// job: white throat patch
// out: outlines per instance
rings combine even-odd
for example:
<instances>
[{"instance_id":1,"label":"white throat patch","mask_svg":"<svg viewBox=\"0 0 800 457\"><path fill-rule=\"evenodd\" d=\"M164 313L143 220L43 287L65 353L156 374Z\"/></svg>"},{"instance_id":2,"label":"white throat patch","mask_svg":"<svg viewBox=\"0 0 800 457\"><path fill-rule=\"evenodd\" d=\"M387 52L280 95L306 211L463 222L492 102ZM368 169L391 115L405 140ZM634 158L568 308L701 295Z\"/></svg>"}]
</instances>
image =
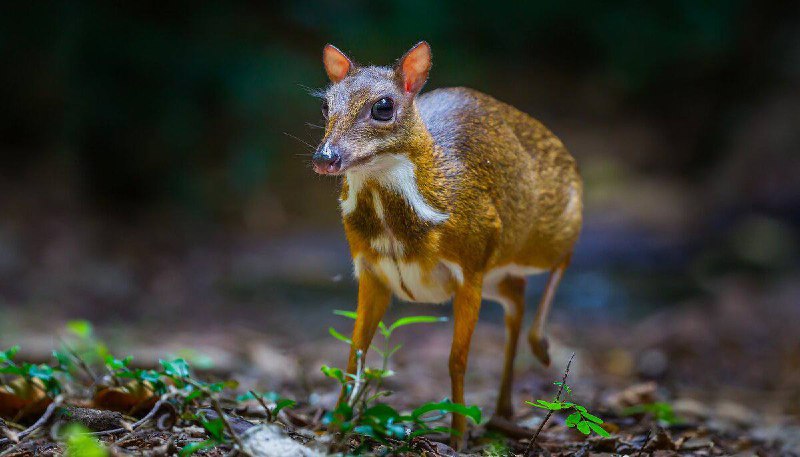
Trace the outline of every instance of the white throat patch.
<instances>
[{"instance_id":1,"label":"white throat patch","mask_svg":"<svg viewBox=\"0 0 800 457\"><path fill-rule=\"evenodd\" d=\"M449 215L433 208L425 199L419 190L416 180L414 164L405 155L395 154L380 155L373 161L363 166L358 170L347 172L348 193L347 198L341 201L342 214L346 216L355 211L357 204L357 196L363 185L369 179L375 179L379 185L400 194L421 220L435 224L439 224L447 220Z\"/></svg>"}]
</instances>

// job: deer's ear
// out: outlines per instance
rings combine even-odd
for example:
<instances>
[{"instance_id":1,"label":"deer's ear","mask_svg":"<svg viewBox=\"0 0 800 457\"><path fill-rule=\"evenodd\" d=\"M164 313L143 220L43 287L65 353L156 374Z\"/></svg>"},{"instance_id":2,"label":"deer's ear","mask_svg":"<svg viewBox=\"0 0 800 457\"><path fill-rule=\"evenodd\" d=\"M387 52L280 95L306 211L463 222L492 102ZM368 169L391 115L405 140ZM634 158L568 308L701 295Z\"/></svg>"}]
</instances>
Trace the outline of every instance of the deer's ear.
<instances>
[{"instance_id":1,"label":"deer's ear","mask_svg":"<svg viewBox=\"0 0 800 457\"><path fill-rule=\"evenodd\" d=\"M330 80L335 83L341 81L348 73L352 69L353 65L351 61L347 56L334 46L328 43L324 48L323 53L323 63L327 74Z\"/></svg>"},{"instance_id":2,"label":"deer's ear","mask_svg":"<svg viewBox=\"0 0 800 457\"><path fill-rule=\"evenodd\" d=\"M395 70L401 78L404 90L408 93L415 94L421 90L427 80L431 65L431 50L429 44L425 41L421 41L408 51L399 61Z\"/></svg>"}]
</instances>

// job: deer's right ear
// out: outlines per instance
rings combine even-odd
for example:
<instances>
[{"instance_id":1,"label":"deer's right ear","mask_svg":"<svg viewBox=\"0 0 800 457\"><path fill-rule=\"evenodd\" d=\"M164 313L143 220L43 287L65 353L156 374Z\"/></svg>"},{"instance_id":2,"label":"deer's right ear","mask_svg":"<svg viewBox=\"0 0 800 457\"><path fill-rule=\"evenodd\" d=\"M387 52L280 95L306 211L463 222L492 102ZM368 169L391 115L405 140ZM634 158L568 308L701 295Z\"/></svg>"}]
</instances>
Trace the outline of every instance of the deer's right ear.
<instances>
[{"instance_id":1,"label":"deer's right ear","mask_svg":"<svg viewBox=\"0 0 800 457\"><path fill-rule=\"evenodd\" d=\"M334 46L328 43L324 48L323 53L323 61L326 72L330 80L335 83L341 81L348 73L352 69L353 65L351 61L347 56Z\"/></svg>"}]
</instances>

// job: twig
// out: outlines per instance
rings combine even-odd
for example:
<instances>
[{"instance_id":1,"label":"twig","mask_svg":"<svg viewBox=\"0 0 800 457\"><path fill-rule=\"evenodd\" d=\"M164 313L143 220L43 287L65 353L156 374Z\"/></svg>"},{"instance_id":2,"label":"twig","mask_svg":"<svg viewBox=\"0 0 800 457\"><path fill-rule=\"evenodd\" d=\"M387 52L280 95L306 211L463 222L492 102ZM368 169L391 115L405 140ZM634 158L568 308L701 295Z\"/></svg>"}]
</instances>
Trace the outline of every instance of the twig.
<instances>
[{"instance_id":1,"label":"twig","mask_svg":"<svg viewBox=\"0 0 800 457\"><path fill-rule=\"evenodd\" d=\"M210 397L212 405L222 421L226 429L236 444L240 452L244 454L245 450L244 445L240 438L236 433L224 414L220 405L219 401L214 397Z\"/></svg>"},{"instance_id":2,"label":"twig","mask_svg":"<svg viewBox=\"0 0 800 457\"><path fill-rule=\"evenodd\" d=\"M60 339L63 346L81 369L86 372L89 376L93 384L94 385L98 384L98 376L94 372L88 365L77 353L73 348L62 339Z\"/></svg>"},{"instance_id":3,"label":"twig","mask_svg":"<svg viewBox=\"0 0 800 457\"><path fill-rule=\"evenodd\" d=\"M18 441L11 449L15 448L19 444L24 440L24 438L33 433L47 422L53 414L56 409L60 406L64 397L58 396L47 408L40 418L32 425L17 435ZM7 438L0 439L0 445L6 444L11 441ZM8 451L4 451L1 455L6 453Z\"/></svg>"},{"instance_id":4,"label":"twig","mask_svg":"<svg viewBox=\"0 0 800 457\"><path fill-rule=\"evenodd\" d=\"M652 427L649 427L647 433L646 433L644 441L639 450L636 456L637 457L641 457L642 453L647 445L650 439L652 432Z\"/></svg>"},{"instance_id":5,"label":"twig","mask_svg":"<svg viewBox=\"0 0 800 457\"><path fill-rule=\"evenodd\" d=\"M260 404L263 407L266 412L268 421L273 423L273 416L272 412L266 403L261 396L257 394L252 390L248 391Z\"/></svg>"},{"instance_id":6,"label":"twig","mask_svg":"<svg viewBox=\"0 0 800 457\"><path fill-rule=\"evenodd\" d=\"M526 448L524 455L529 456L537 438L552 415L554 411L549 409L547 414L532 437ZM559 389L555 398L556 403L560 400L569 373L570 367L576 353L573 352L566 366Z\"/></svg>"},{"instance_id":7,"label":"twig","mask_svg":"<svg viewBox=\"0 0 800 457\"><path fill-rule=\"evenodd\" d=\"M93 436L102 436L125 432L130 432L131 430L135 430L153 418L160 408L166 401L169 397L169 394L164 394L155 404L151 410L141 419L133 424L128 428L122 427L114 429L86 433L86 435Z\"/></svg>"}]
</instances>

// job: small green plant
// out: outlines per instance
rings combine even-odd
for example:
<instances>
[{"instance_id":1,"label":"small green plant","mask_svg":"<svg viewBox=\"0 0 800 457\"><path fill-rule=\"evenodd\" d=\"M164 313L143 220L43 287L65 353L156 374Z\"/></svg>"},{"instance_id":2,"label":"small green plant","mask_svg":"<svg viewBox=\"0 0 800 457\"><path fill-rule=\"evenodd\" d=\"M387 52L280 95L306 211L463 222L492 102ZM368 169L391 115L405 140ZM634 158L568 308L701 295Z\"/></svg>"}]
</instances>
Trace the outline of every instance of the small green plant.
<instances>
[{"instance_id":1,"label":"small green plant","mask_svg":"<svg viewBox=\"0 0 800 457\"><path fill-rule=\"evenodd\" d=\"M209 436L209 438L203 441L191 443L184 446L179 452L179 457L186 457L203 450L209 449L222 444L229 444L230 440L226 437L224 432L225 428L225 423L220 417L212 420L207 420L204 418L200 418L199 423L205 429Z\"/></svg>"},{"instance_id":2,"label":"small green plant","mask_svg":"<svg viewBox=\"0 0 800 457\"><path fill-rule=\"evenodd\" d=\"M91 435L89 429L79 424L70 424L65 428L64 439L66 446L66 457L107 457L109 454L108 449L96 438Z\"/></svg>"},{"instance_id":3,"label":"small green plant","mask_svg":"<svg viewBox=\"0 0 800 457\"><path fill-rule=\"evenodd\" d=\"M566 419L566 425L571 428L574 427L583 434L588 435L593 431L599 435L606 437L610 436L608 432L599 425L603 423L603 420L587 411L585 407L573 402L565 402L557 400L549 402L541 399L534 402L528 401L524 402L532 406L550 411L562 411L566 412L573 411ZM567 385L564 390L568 390Z\"/></svg>"},{"instance_id":4,"label":"small green plant","mask_svg":"<svg viewBox=\"0 0 800 457\"><path fill-rule=\"evenodd\" d=\"M136 383L136 387L152 389L155 395L161 395L166 393L167 389L166 385L162 378L162 374L154 370L148 370L129 367L134 357L128 356L122 359L118 359L109 354L105 360L105 367L116 385L125 384L120 380L131 380Z\"/></svg>"},{"instance_id":5,"label":"small green plant","mask_svg":"<svg viewBox=\"0 0 800 457\"><path fill-rule=\"evenodd\" d=\"M21 347L16 345L7 350L0 352L0 376L4 376L0 381L4 385L10 385L5 379L5 374L23 380L23 384L18 386L18 390L35 389L43 391L49 396L54 397L63 391L63 387L56 375L56 370L52 367L46 364L33 364L25 362L16 362L15 358Z\"/></svg>"},{"instance_id":6,"label":"small green plant","mask_svg":"<svg viewBox=\"0 0 800 457\"><path fill-rule=\"evenodd\" d=\"M593 432L601 436L606 437L611 435L599 425L603 423L602 419L592 414L583 406L571 401L566 401L562 400L562 394L566 394L566 397L572 398L573 389L566 383L568 377L571 364L575 356L573 352L567 364L561 381L552 383L559 388L552 402L540 399L535 402L527 401L525 403L535 407L547 410L547 414L533 435L525 451L525 455L530 455L532 448L535 444L536 440L553 413L562 411L567 412L573 411L568 416L565 422L568 427L575 428L586 436Z\"/></svg>"},{"instance_id":7,"label":"small green plant","mask_svg":"<svg viewBox=\"0 0 800 457\"><path fill-rule=\"evenodd\" d=\"M486 446L483 451L483 457L505 457L514 455L502 436L491 432L484 434L483 439L489 439L491 440Z\"/></svg>"},{"instance_id":8,"label":"small green plant","mask_svg":"<svg viewBox=\"0 0 800 457\"><path fill-rule=\"evenodd\" d=\"M342 387L344 395L336 409L327 413L323 421L333 430L339 432L339 439L333 447L339 446L351 436L361 437L361 444L352 451L359 454L367 444L366 437L381 443L393 446L393 451L400 452L409 449L411 440L422 435L441 432L448 433L452 430L443 426L433 426L432 422L440 420L445 414L452 413L462 414L476 423L481 422L481 410L477 407L457 404L446 399L440 402L431 402L414 409L408 414L402 414L387 404L377 401L382 397L387 396L391 393L382 389L382 384L384 379L394 374L389 367L391 357L400 349L401 345L392 345L391 338L396 329L413 324L443 322L446 318L430 316L413 316L400 319L388 326L382 322L379 323L379 330L384 339L381 347L370 346L382 359L381 369L366 367L364 353L357 351L357 373L349 374L338 368L326 366L322 366L322 372L328 377L336 380ZM328 332L335 338L352 346L352 341L331 327ZM335 314L354 319L356 313L336 310Z\"/></svg>"},{"instance_id":9,"label":"small green plant","mask_svg":"<svg viewBox=\"0 0 800 457\"><path fill-rule=\"evenodd\" d=\"M275 392L259 393L251 390L246 393L238 396L236 401L241 402L253 399L257 400L261 404L265 411L269 422L274 422L278 417L280 411L286 408L291 408L296 405L296 401L288 398L283 398ZM268 402L273 404L273 406L269 406Z\"/></svg>"},{"instance_id":10,"label":"small green plant","mask_svg":"<svg viewBox=\"0 0 800 457\"><path fill-rule=\"evenodd\" d=\"M632 415L650 414L659 422L663 425L674 425L683 422L676 415L671 404L664 402L653 402L634 406L627 408L622 411L622 414L627 416Z\"/></svg>"},{"instance_id":11,"label":"small green plant","mask_svg":"<svg viewBox=\"0 0 800 457\"><path fill-rule=\"evenodd\" d=\"M144 418L130 425L130 431L146 424L151 424L164 405L169 404L168 409L176 412L175 420L198 423L207 431L208 439L187 444L179 452L182 457L220 445L234 447L234 451L243 449L243 445L222 408L221 402L233 400L238 383L234 381L207 382L195 376L189 362L182 357L159 360L160 369L145 369L134 367L132 356L118 358L111 354L103 343L95 338L92 326L86 321L73 321L68 324L59 349L53 352L54 363L48 364L33 364L16 361L20 348L16 346L0 352L0 401L16 414L33 411L49 415L63 402L68 404L72 396L79 395L83 401L87 392L93 391L92 403L95 408L127 411L130 406L143 407ZM67 456L103 457L122 448L116 444L102 445L85 427L69 425L62 436ZM273 392L262 393L250 392L236 399L241 402L253 397L264 406L270 421L275 421L280 411L295 406L294 400L284 398ZM183 351L202 366L208 366L210 360L190 351ZM10 443L11 439L0 436L0 446ZM207 408L209 404L216 413L214 418ZM31 432L20 432L20 439ZM29 407L33 402L41 411Z\"/></svg>"}]
</instances>

